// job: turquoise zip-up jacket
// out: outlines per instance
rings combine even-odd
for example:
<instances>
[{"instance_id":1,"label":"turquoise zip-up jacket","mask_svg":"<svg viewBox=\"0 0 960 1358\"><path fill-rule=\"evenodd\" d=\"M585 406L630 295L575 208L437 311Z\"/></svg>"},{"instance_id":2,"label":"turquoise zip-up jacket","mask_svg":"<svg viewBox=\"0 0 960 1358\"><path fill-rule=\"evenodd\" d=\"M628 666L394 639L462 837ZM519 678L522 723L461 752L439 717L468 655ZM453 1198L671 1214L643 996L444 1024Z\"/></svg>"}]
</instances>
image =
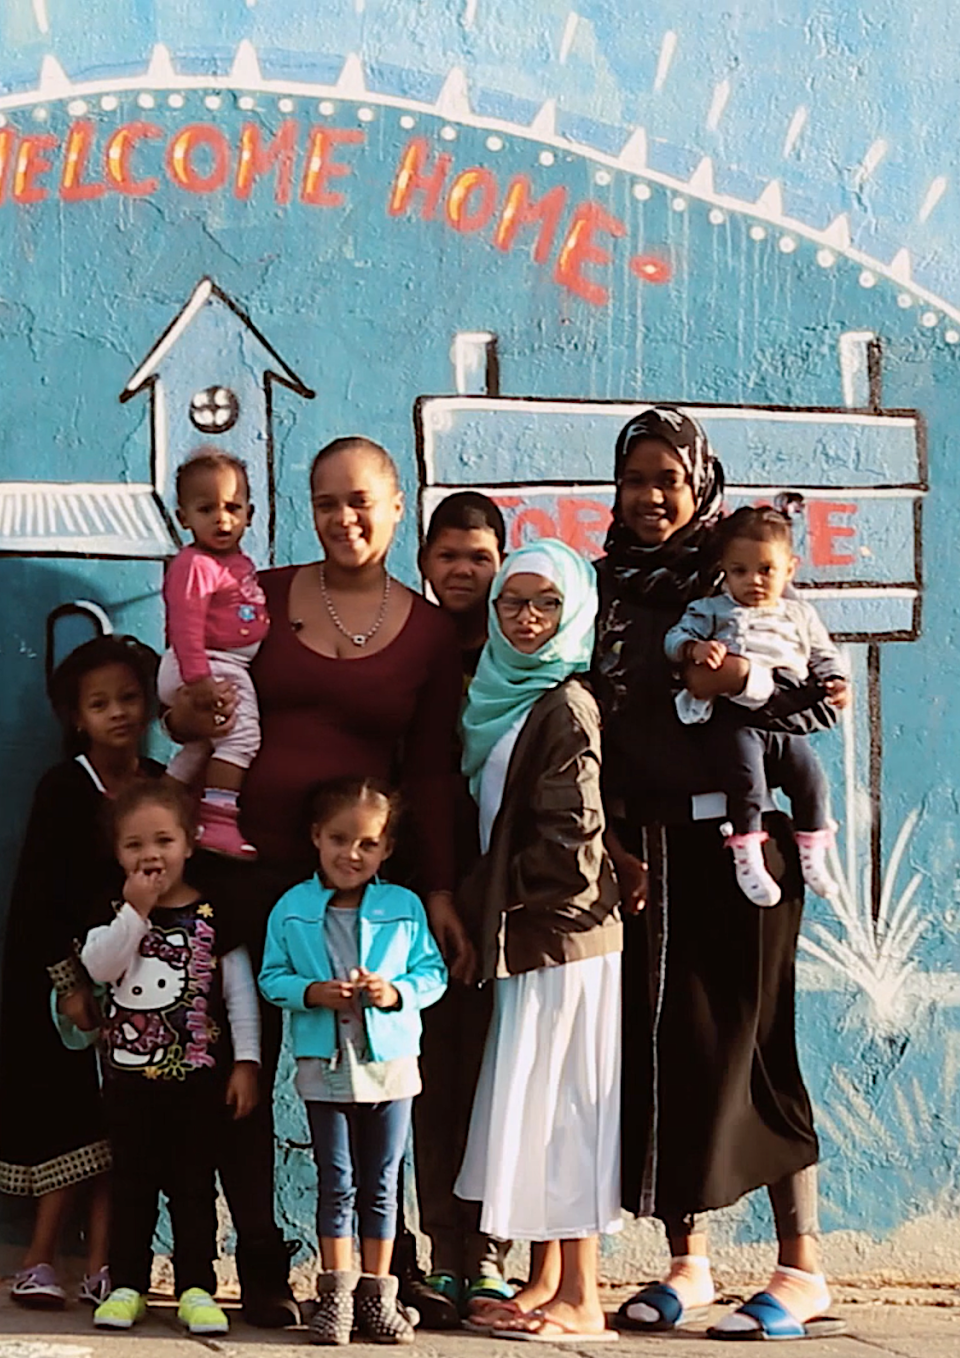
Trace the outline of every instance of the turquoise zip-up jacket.
<instances>
[{"instance_id":1,"label":"turquoise zip-up jacket","mask_svg":"<svg viewBox=\"0 0 960 1358\"><path fill-rule=\"evenodd\" d=\"M358 909L359 965L393 983L400 997L399 1009L363 1008L370 1059L377 1062L419 1054L421 1027L420 1010L438 1001L447 987L447 970L430 930L423 904L413 892L396 885L374 881L367 886ZM331 1059L337 1052L336 1015L330 1008L305 1006L306 988L313 982L335 979L325 944L324 918L332 892L315 876L284 893L269 916L259 987L266 1000L291 1012L291 1037L295 1057Z\"/></svg>"}]
</instances>

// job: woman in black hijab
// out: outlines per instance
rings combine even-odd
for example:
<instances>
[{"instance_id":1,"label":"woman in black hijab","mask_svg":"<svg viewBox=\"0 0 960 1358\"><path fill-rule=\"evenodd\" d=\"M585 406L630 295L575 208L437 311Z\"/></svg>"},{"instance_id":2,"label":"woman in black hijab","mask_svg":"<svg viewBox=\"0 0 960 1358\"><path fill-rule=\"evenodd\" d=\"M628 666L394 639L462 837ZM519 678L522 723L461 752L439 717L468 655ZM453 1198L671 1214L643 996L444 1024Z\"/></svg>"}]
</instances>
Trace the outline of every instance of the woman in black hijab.
<instances>
[{"instance_id":1,"label":"woman in black hijab","mask_svg":"<svg viewBox=\"0 0 960 1358\"><path fill-rule=\"evenodd\" d=\"M604 714L604 768L613 853L628 904L647 906L625 921L623 1052L623 1206L664 1222L672 1258L665 1282L643 1290L620 1307L620 1324L647 1331L671 1330L703 1314L714 1298L702 1213L734 1203L753 1188L768 1187L780 1245L778 1265L766 1289L710 1332L721 1338L806 1337L840 1325L822 1317L830 1301L818 1261L816 1195L817 1137L797 1057L794 1029L794 967L804 888L789 820L773 809L765 816L767 867L783 890L780 907L761 911L740 893L720 829L726 810L694 733L678 721L672 699L680 684L664 654L662 639L692 599L715 591L721 578L712 539L722 508L723 472L701 427L682 411L661 405L642 412L622 429L616 447L614 518L598 568L601 602L595 663L597 692ZM779 729L804 730L833 723L816 692L779 691L755 719ZM717 682L735 692L744 679L720 671Z\"/></svg>"}]
</instances>

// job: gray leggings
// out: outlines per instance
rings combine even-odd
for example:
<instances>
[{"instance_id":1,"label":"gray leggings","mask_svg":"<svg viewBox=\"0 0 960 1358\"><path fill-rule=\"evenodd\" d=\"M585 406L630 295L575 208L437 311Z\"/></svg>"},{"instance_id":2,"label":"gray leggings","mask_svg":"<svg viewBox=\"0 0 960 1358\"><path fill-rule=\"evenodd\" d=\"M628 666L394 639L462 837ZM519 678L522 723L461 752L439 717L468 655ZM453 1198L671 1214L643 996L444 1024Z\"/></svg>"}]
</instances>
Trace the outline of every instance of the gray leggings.
<instances>
[{"instance_id":1,"label":"gray leggings","mask_svg":"<svg viewBox=\"0 0 960 1358\"><path fill-rule=\"evenodd\" d=\"M817 1179L817 1166L813 1165L785 1177L767 1188L773 1212L778 1240L791 1239L800 1236L815 1236L819 1234ZM706 1231L706 1219L703 1214L689 1213L662 1219L674 1254L678 1253L673 1243L685 1237Z\"/></svg>"}]
</instances>

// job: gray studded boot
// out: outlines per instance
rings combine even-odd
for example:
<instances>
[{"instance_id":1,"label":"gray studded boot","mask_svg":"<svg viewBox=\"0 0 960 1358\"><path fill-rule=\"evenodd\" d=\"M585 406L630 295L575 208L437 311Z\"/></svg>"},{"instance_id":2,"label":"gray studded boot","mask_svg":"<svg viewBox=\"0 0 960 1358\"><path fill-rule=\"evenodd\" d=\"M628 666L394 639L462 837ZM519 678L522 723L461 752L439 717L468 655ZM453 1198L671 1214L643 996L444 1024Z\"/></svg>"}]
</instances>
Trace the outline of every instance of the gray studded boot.
<instances>
[{"instance_id":1,"label":"gray studded boot","mask_svg":"<svg viewBox=\"0 0 960 1358\"><path fill-rule=\"evenodd\" d=\"M311 1344L322 1345L346 1345L350 1343L354 1322L355 1293L360 1275L357 1271L326 1271L318 1276L316 1309L309 1323L308 1337Z\"/></svg>"},{"instance_id":2,"label":"gray studded boot","mask_svg":"<svg viewBox=\"0 0 960 1358\"><path fill-rule=\"evenodd\" d=\"M415 1335L414 1326L419 1317L417 1313L404 1307L398 1300L398 1279L395 1275L382 1276L362 1274L356 1288L355 1299L355 1319L358 1336L375 1343L388 1344L413 1344Z\"/></svg>"}]
</instances>

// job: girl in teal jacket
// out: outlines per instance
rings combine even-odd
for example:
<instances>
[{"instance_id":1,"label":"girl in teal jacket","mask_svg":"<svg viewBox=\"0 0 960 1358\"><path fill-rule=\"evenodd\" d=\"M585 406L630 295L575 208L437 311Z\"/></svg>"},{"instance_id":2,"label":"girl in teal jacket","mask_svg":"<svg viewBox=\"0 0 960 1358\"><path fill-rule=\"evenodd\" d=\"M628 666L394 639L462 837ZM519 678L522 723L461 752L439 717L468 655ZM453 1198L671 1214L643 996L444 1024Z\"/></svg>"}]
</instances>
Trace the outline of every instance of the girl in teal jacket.
<instances>
[{"instance_id":1,"label":"girl in teal jacket","mask_svg":"<svg viewBox=\"0 0 960 1358\"><path fill-rule=\"evenodd\" d=\"M296 1088L305 1102L319 1177L318 1226L323 1271L318 1280L318 1306L310 1326L313 1343L348 1343L353 1326L373 1341L408 1343L414 1338L411 1319L397 1301L397 1280L389 1272L396 1227L398 1175L409 1132L413 1099L421 1090L418 1060L421 1027L420 1010L441 998L448 976L419 898L407 889L375 880L392 847L396 797L372 779L341 779L322 785L313 801L311 837L319 858L319 874L282 895L270 916L259 988L267 1000L291 1012L290 1032L297 1065ZM354 1209L360 1222L362 1275L353 1271Z\"/></svg>"}]
</instances>

